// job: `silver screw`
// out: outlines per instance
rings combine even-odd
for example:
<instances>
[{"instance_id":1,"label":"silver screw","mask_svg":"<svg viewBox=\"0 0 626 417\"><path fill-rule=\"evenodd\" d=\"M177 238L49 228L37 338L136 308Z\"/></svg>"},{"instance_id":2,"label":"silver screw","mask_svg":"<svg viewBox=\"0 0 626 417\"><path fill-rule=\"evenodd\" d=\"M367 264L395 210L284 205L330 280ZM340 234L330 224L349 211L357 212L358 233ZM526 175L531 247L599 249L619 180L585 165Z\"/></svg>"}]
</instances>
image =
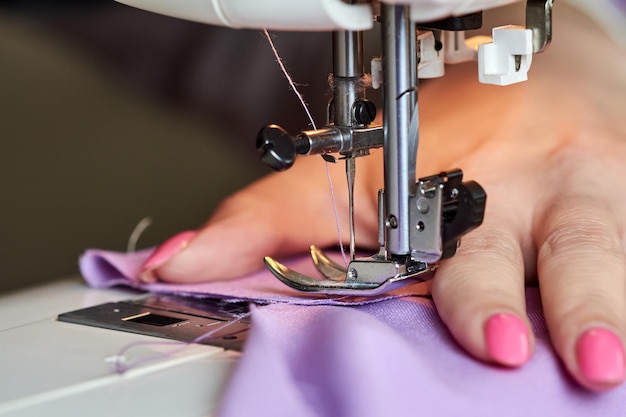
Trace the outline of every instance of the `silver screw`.
<instances>
[{"instance_id":1,"label":"silver screw","mask_svg":"<svg viewBox=\"0 0 626 417\"><path fill-rule=\"evenodd\" d=\"M356 269L354 268L350 268L348 272L348 278L352 280L356 280L358 277L358 273Z\"/></svg>"},{"instance_id":2,"label":"silver screw","mask_svg":"<svg viewBox=\"0 0 626 417\"><path fill-rule=\"evenodd\" d=\"M399 226L398 225L397 219L394 215L390 215L387 220L386 224L388 228L395 229Z\"/></svg>"}]
</instances>

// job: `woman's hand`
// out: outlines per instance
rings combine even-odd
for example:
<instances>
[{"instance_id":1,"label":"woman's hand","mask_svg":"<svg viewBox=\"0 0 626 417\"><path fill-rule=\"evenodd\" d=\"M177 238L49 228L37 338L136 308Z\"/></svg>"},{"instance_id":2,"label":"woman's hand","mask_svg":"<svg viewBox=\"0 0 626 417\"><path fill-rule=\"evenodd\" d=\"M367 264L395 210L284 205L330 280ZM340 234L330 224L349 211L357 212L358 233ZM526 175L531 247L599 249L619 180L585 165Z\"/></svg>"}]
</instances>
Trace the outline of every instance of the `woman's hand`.
<instances>
[{"instance_id":1,"label":"woman's hand","mask_svg":"<svg viewBox=\"0 0 626 417\"><path fill-rule=\"evenodd\" d=\"M503 88L478 85L475 72L467 65L451 67L445 77L427 84L420 92L421 140L418 158L419 177L458 167L464 170L465 178L478 181L489 194L484 224L464 238L456 256L441 263L430 288L439 313L458 342L475 358L508 366L519 366L530 358L533 342L524 304L524 283L538 283L552 340L567 369L580 384L592 390L608 389L625 381L624 347L626 328L626 55L573 10L560 9L558 15L568 22L557 21L555 45L545 54L535 59L528 83ZM271 175L227 199L199 232L180 236L166 243L147 264L142 277L148 280L157 278L172 282L206 281L240 276L260 268L263 255L282 256L306 251L310 244L325 246L337 243L337 233L329 193L326 170L320 158L301 158L289 172ZM377 223L376 190L382 187L382 158L380 153L357 160L356 218L359 246L376 247ZM346 231L347 196L344 191L343 166L331 166L342 228Z\"/></svg>"}]
</instances>

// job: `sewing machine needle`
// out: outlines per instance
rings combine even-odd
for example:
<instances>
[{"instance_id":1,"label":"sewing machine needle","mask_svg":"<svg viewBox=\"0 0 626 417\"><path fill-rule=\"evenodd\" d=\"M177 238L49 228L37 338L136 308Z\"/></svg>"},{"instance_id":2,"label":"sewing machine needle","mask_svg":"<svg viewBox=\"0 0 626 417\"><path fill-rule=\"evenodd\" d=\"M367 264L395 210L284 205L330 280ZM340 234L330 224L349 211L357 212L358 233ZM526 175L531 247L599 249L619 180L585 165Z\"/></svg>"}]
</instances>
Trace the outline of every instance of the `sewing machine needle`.
<instances>
[{"instance_id":1,"label":"sewing machine needle","mask_svg":"<svg viewBox=\"0 0 626 417\"><path fill-rule=\"evenodd\" d=\"M349 156L345 159L346 167L346 173L348 189L349 209L349 218L350 240L350 260L355 260L355 234L354 211L354 193L355 171L355 159L353 156Z\"/></svg>"}]
</instances>

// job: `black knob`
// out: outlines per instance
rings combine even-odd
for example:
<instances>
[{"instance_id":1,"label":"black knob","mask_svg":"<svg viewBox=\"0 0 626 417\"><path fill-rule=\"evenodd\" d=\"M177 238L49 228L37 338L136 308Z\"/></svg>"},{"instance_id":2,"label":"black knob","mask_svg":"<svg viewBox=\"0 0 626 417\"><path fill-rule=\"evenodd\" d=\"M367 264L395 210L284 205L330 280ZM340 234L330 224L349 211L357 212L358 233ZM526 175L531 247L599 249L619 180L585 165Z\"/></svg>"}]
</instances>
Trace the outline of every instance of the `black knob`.
<instances>
[{"instance_id":1,"label":"black knob","mask_svg":"<svg viewBox=\"0 0 626 417\"><path fill-rule=\"evenodd\" d=\"M284 129L276 125L270 125L262 128L257 135L256 146L263 162L276 171L282 171L291 167L295 161L296 155L296 147L292 138Z\"/></svg>"},{"instance_id":2,"label":"black knob","mask_svg":"<svg viewBox=\"0 0 626 417\"><path fill-rule=\"evenodd\" d=\"M477 183L473 181L462 182L463 174L461 170L453 170L445 173L447 180L444 187L443 226L442 236L443 242L443 259L451 257L455 254L460 238L483 223L487 196L485 190Z\"/></svg>"},{"instance_id":3,"label":"black knob","mask_svg":"<svg viewBox=\"0 0 626 417\"><path fill-rule=\"evenodd\" d=\"M356 122L364 125L368 125L375 119L376 115L376 107L374 103L368 100L364 99L358 99L354 104L354 117Z\"/></svg>"}]
</instances>

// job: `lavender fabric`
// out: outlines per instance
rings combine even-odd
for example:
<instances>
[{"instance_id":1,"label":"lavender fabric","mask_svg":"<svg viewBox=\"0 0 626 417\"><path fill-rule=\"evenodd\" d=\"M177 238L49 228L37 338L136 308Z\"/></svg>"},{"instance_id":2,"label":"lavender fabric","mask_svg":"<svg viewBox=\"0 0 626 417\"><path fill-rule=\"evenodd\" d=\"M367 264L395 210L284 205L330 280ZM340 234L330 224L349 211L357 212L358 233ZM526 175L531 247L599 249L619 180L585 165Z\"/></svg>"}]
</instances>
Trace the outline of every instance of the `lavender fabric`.
<instances>
[{"instance_id":1,"label":"lavender fabric","mask_svg":"<svg viewBox=\"0 0 626 417\"><path fill-rule=\"evenodd\" d=\"M392 285L390 291L373 297L345 296L330 296L299 292L284 285L265 269L237 280L232 280L191 284L169 284L163 283L143 284L136 279L141 266L153 250L146 250L133 253L122 253L92 249L85 252L79 261L81 273L91 287L106 288L117 285L124 285L156 293L167 293L203 297L217 297L232 301L246 301L264 303L275 303L279 302L294 304L352 305L376 302L385 299L424 294L423 286L402 284ZM313 276L318 275L309 257L299 257L286 262L285 265L303 273ZM331 258L340 259L339 254L330 254Z\"/></svg>"},{"instance_id":2,"label":"lavender fabric","mask_svg":"<svg viewBox=\"0 0 626 417\"><path fill-rule=\"evenodd\" d=\"M613 0L614 3L618 5L618 7L620 7L622 11L626 12L626 0Z\"/></svg>"},{"instance_id":3,"label":"lavender fabric","mask_svg":"<svg viewBox=\"0 0 626 417\"><path fill-rule=\"evenodd\" d=\"M81 270L89 283L97 287L128 285L152 291L202 296L217 296L233 300L265 301L271 304L252 307L252 327L244 353L223 397L220 415L224 417L247 416L352 416L356 417L385 416L626 416L626 386L601 394L588 392L578 387L566 373L552 350L546 330L537 289L529 288L526 293L528 314L536 336L536 346L533 358L525 367L513 370L482 364L468 357L451 338L438 316L431 300L424 296L421 286L408 286L371 299L326 297L299 293L283 286L265 271L233 281L195 285L139 284L134 280L139 267L149 252L128 255L101 251L89 251L81 258ZM290 262L293 267L305 270L309 261L303 258Z\"/></svg>"}]
</instances>

